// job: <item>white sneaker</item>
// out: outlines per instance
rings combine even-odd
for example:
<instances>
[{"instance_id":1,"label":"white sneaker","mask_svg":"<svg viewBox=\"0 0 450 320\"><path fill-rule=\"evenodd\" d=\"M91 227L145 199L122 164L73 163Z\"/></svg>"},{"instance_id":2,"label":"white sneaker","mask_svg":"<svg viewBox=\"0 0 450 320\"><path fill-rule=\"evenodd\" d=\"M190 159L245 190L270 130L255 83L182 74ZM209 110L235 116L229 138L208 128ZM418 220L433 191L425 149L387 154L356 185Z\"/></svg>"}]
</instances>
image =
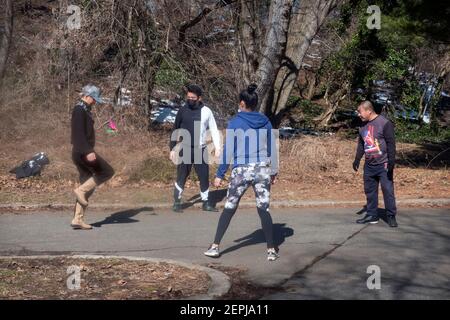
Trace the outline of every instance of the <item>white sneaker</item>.
<instances>
[{"instance_id":1,"label":"white sneaker","mask_svg":"<svg viewBox=\"0 0 450 320\"><path fill-rule=\"evenodd\" d=\"M269 249L267 252L267 260L270 261L274 261L279 258L279 256L275 250L273 249Z\"/></svg>"},{"instance_id":2,"label":"white sneaker","mask_svg":"<svg viewBox=\"0 0 450 320\"><path fill-rule=\"evenodd\" d=\"M203 255L205 255L209 257L219 257L220 255L219 248L211 245L207 251L203 253L205 254Z\"/></svg>"}]
</instances>

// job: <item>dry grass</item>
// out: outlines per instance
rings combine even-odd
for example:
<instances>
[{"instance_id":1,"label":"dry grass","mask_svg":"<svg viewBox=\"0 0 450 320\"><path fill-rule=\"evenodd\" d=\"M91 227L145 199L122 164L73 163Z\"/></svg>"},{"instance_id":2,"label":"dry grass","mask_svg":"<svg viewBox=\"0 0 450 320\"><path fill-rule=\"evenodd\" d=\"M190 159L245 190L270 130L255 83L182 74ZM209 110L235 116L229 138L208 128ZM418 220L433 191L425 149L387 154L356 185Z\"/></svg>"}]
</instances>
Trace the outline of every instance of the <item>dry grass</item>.
<instances>
[{"instance_id":1,"label":"dry grass","mask_svg":"<svg viewBox=\"0 0 450 320\"><path fill-rule=\"evenodd\" d=\"M341 139L337 137L323 137L319 138L306 136L296 139L280 141L280 166L285 174L293 179L301 179L305 177L313 177L322 174L338 174L343 172L352 161L354 157L355 145L353 141Z\"/></svg>"},{"instance_id":2,"label":"dry grass","mask_svg":"<svg viewBox=\"0 0 450 320\"><path fill-rule=\"evenodd\" d=\"M278 182L273 189L273 200L364 200L361 169L357 174L352 170L351 165L354 155L355 142L334 137L317 138L309 137L301 137L295 140L281 141L281 164ZM135 132L109 136L104 133L99 134L99 143L97 151L109 161L116 170L116 176L103 187L101 191L95 194L95 203L107 203L116 202L131 203L170 202L175 174L175 167L168 159L168 150L167 143L169 136L167 132ZM76 183L77 177L76 170L70 159L70 146L68 141L59 136L42 141L35 137L30 138L22 143L9 142L6 153L2 146L0 157L0 166L2 173L0 177L0 203L70 203L73 197L71 189ZM447 197L450 193L450 171L444 168L437 170L409 167L398 167L395 177L397 196L403 198L438 198ZM42 177L17 180L4 172L10 169L12 163L16 164L39 150L48 152L51 163L43 172ZM186 185L186 199L199 192L198 179L193 171ZM210 169L210 177L212 181L217 166L213 165ZM253 199L253 192L248 191L244 199ZM403 150L409 150L409 146L405 146ZM400 151L404 147L399 145Z\"/></svg>"}]
</instances>

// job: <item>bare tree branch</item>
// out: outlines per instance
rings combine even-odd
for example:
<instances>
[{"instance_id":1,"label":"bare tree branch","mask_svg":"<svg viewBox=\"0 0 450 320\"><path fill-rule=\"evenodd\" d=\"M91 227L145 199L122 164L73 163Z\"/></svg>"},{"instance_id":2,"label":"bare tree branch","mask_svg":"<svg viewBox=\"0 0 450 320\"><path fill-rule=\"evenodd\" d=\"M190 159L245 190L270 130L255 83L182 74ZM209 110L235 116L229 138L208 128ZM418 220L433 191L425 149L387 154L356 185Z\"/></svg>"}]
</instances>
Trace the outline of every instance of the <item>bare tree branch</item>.
<instances>
[{"instance_id":1,"label":"bare tree branch","mask_svg":"<svg viewBox=\"0 0 450 320\"><path fill-rule=\"evenodd\" d=\"M233 3L237 1L238 0L220 0L216 2L216 3L212 8L207 6L193 19L182 24L178 29L179 36L178 37L179 42L183 43L186 39L186 31L194 26L204 19L208 14L217 9L222 8Z\"/></svg>"}]
</instances>

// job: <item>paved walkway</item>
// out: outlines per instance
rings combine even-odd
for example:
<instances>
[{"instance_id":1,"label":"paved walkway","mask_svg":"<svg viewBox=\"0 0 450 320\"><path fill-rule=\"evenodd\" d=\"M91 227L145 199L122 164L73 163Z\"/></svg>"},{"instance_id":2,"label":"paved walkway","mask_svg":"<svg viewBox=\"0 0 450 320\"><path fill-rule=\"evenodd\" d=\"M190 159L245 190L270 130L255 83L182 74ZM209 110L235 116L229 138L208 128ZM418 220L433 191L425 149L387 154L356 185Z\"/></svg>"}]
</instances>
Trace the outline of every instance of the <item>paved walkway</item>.
<instances>
[{"instance_id":1,"label":"paved walkway","mask_svg":"<svg viewBox=\"0 0 450 320\"><path fill-rule=\"evenodd\" d=\"M94 224L95 229L91 231L74 231L70 229L71 211L31 212L21 214L7 213L0 214L0 255L73 254L96 254L136 256L171 259L204 265L214 263L247 269L246 277L256 284L266 286L282 286L283 291L264 298L277 299L437 299L450 299L450 210L446 208L426 209L400 209L398 218L399 228L390 228L382 221L376 225L364 226L354 223L359 216L355 214L361 208L328 208L272 209L275 238L280 248L280 259L270 263L266 259L265 243L259 220L255 209L240 209L233 219L221 245L222 257L218 259L207 258L202 254L213 239L219 215L218 213L205 213L193 207L178 215L166 209L145 207L126 210L113 210L99 209L88 212L87 221ZM371 265L379 266L381 273L381 290L368 290L366 283L368 277L367 268Z\"/></svg>"}]
</instances>

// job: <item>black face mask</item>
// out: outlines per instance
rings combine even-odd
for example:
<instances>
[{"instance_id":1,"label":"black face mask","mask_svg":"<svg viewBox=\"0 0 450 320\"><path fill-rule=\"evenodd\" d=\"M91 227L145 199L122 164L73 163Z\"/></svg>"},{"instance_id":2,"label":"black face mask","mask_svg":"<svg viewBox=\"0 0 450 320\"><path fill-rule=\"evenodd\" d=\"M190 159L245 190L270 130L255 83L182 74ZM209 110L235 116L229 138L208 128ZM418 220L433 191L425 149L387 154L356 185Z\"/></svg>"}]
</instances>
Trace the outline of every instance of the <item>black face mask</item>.
<instances>
[{"instance_id":1,"label":"black face mask","mask_svg":"<svg viewBox=\"0 0 450 320\"><path fill-rule=\"evenodd\" d=\"M191 106L191 108L196 106L198 101L196 100L187 99L186 102L186 103L190 108Z\"/></svg>"}]
</instances>

